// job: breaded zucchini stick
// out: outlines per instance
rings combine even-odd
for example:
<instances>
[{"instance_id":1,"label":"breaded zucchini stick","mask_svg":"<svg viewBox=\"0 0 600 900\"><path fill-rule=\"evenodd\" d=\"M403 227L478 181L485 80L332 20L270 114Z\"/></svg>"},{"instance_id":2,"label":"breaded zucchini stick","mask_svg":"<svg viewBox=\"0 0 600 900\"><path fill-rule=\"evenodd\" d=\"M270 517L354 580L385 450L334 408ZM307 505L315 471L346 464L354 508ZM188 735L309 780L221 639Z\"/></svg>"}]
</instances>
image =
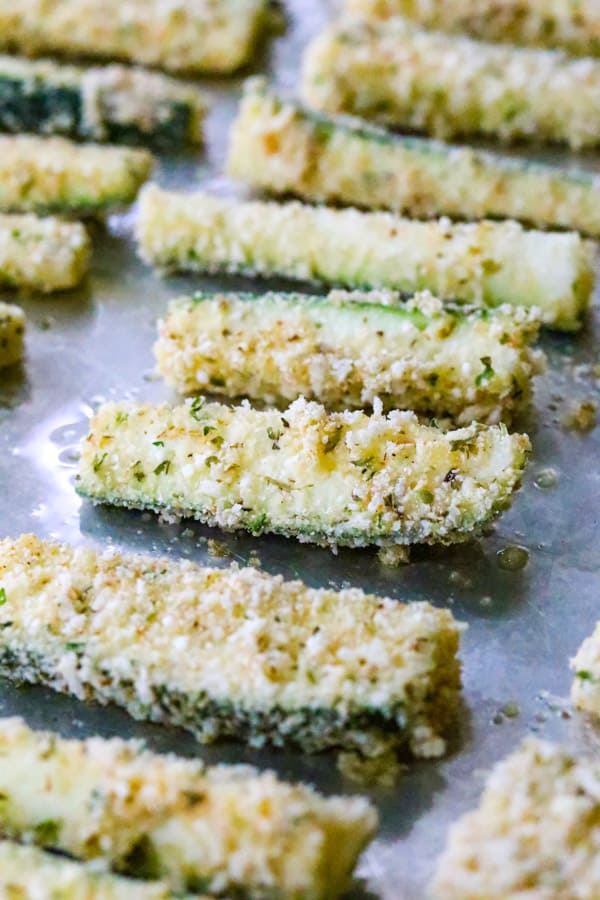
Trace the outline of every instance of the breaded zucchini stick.
<instances>
[{"instance_id":1,"label":"breaded zucchini stick","mask_svg":"<svg viewBox=\"0 0 600 900\"><path fill-rule=\"evenodd\" d=\"M447 138L457 135L482 134L506 140L527 139L566 143L575 149L600 145L600 60L575 60L558 51L518 48L422 30L401 16L376 22L349 18L333 23L310 45L305 54L302 95L309 106L332 113L351 113L382 122L405 127Z\"/></svg>"},{"instance_id":2,"label":"breaded zucchini stick","mask_svg":"<svg viewBox=\"0 0 600 900\"><path fill-rule=\"evenodd\" d=\"M25 315L21 308L0 301L0 369L14 364L22 360L24 349Z\"/></svg>"},{"instance_id":3,"label":"breaded zucchini stick","mask_svg":"<svg viewBox=\"0 0 600 900\"><path fill-rule=\"evenodd\" d=\"M237 737L256 745L293 743L310 752L332 747L353 749L373 755L386 748L408 747L416 756L438 756L444 752L446 727L455 717L461 675L457 658L459 627L450 613L423 603L402 604L354 590L316 590L250 569L201 568L187 561L175 562L50 544L28 535L17 540L0 542L0 583L6 599L0 610L0 671L11 679L47 684L57 690L124 706L134 717L183 726L205 742L221 737Z\"/></svg>"},{"instance_id":4,"label":"breaded zucchini stick","mask_svg":"<svg viewBox=\"0 0 600 900\"><path fill-rule=\"evenodd\" d=\"M561 168L417 137L395 134L384 129L347 116L328 116L272 92L261 78L249 80L231 135L228 164L229 174L276 195L294 194L308 201L343 204L376 209L387 209L422 219L445 214L456 219L513 218L538 227L569 228L600 238L600 177L581 170Z\"/></svg>"},{"instance_id":5,"label":"breaded zucchini stick","mask_svg":"<svg viewBox=\"0 0 600 900\"><path fill-rule=\"evenodd\" d=\"M384 212L369 213L308 206L295 202L282 204L254 201L237 201L200 192L195 194L171 193L150 185L141 195L137 229L140 254L147 262L166 270L273 275L356 288L388 288L409 294L428 289L436 296L490 307L503 303L540 307L543 323L565 330L576 329L588 305L594 281L592 249L578 234L526 231L515 222L454 224L445 219L429 222L412 221Z\"/></svg>"},{"instance_id":6,"label":"breaded zucchini stick","mask_svg":"<svg viewBox=\"0 0 600 900\"><path fill-rule=\"evenodd\" d=\"M152 167L152 157L147 151L139 149L104 147L91 144L78 145L60 137L12 136L0 135L0 210L4 212L71 213L81 216L103 211L113 206L121 206L133 202L141 186L149 177Z\"/></svg>"},{"instance_id":7,"label":"breaded zucchini stick","mask_svg":"<svg viewBox=\"0 0 600 900\"><path fill-rule=\"evenodd\" d=\"M595 1L587 2L580 0L346 0L347 13L365 17L387 18L397 15L405 16L427 28L456 33L467 33L482 39L519 45L549 48L562 48L577 56L600 56L600 8Z\"/></svg>"},{"instance_id":8,"label":"breaded zucchini stick","mask_svg":"<svg viewBox=\"0 0 600 900\"><path fill-rule=\"evenodd\" d=\"M30 845L20 845L12 841L0 840L0 895L7 900L169 900L174 896L164 885L154 882L136 881L103 872L94 866L88 865L46 852Z\"/></svg>"},{"instance_id":9,"label":"breaded zucchini stick","mask_svg":"<svg viewBox=\"0 0 600 900\"><path fill-rule=\"evenodd\" d=\"M598 845L600 838L600 773L596 759L576 756L550 743L529 737L522 746L492 771L477 810L464 816L451 830L447 848L439 863L429 896L434 900L553 900L572 898L595 900L600 894L600 870L598 866Z\"/></svg>"},{"instance_id":10,"label":"breaded zucchini stick","mask_svg":"<svg viewBox=\"0 0 600 900\"><path fill-rule=\"evenodd\" d=\"M571 668L574 674L574 680L572 688L572 699L577 708L596 716L600 715L600 623L598 623L592 635L583 642L576 655L571 662Z\"/></svg>"},{"instance_id":11,"label":"breaded zucchini stick","mask_svg":"<svg viewBox=\"0 0 600 900\"><path fill-rule=\"evenodd\" d=\"M0 214L0 284L6 287L46 292L72 289L80 283L88 271L90 252L90 239L84 226L77 222L65 222L53 217L39 218L32 214Z\"/></svg>"},{"instance_id":12,"label":"breaded zucchini stick","mask_svg":"<svg viewBox=\"0 0 600 900\"><path fill-rule=\"evenodd\" d=\"M266 0L194 0L190 2L171 2L164 0L66 0L0 0L0 46L10 51L32 56L51 54L125 60L175 71L227 73L236 70L250 60L260 33L265 23L268 6Z\"/></svg>"},{"instance_id":13,"label":"breaded zucchini stick","mask_svg":"<svg viewBox=\"0 0 600 900\"><path fill-rule=\"evenodd\" d=\"M274 774L243 766L205 768L200 761L150 753L139 742L114 739L65 740L52 733L31 731L19 718L0 721L0 749L2 754L0 822L4 832L48 848L56 848L78 858L105 860L114 870L147 878L161 878L174 891L212 892L239 897L309 898L316 900L337 897L346 886L359 853L372 836L377 817L369 802L361 798L324 798L308 787L281 782Z\"/></svg>"},{"instance_id":14,"label":"breaded zucchini stick","mask_svg":"<svg viewBox=\"0 0 600 900\"><path fill-rule=\"evenodd\" d=\"M540 355L531 349L540 325L534 312L506 306L494 311L443 305L429 294L422 294L403 304L398 294L333 292L328 298L291 294L200 294L172 301L166 320L161 323L155 350L159 370L169 384L185 395L209 391L232 398L245 396L270 403L287 404L301 395L335 409L371 407L379 396L387 409L409 409L454 418L459 424L506 421L529 400L532 375L540 369Z\"/></svg>"},{"instance_id":15,"label":"breaded zucchini stick","mask_svg":"<svg viewBox=\"0 0 600 900\"><path fill-rule=\"evenodd\" d=\"M388 546L418 543L450 543L467 539L509 504L526 464L529 441L525 435L508 435L505 428L474 425L448 433L419 423L414 413L393 411L385 417L377 406L372 416L359 412L327 413L322 406L299 399L283 413L276 410L258 411L247 406L231 407L197 400L176 408L128 403L102 405L91 421L89 437L83 442L78 491L97 502L179 513L225 529L246 529L253 533L271 532L323 545Z\"/></svg>"},{"instance_id":16,"label":"breaded zucchini stick","mask_svg":"<svg viewBox=\"0 0 600 900\"><path fill-rule=\"evenodd\" d=\"M161 74L117 65L84 69L55 63L49 60L31 61L17 57L0 56L0 129L9 132L25 132L60 135L77 140L133 144L149 144L165 150L177 149L188 144L201 144L203 121L207 107L205 96L194 86L182 83Z\"/></svg>"}]
</instances>

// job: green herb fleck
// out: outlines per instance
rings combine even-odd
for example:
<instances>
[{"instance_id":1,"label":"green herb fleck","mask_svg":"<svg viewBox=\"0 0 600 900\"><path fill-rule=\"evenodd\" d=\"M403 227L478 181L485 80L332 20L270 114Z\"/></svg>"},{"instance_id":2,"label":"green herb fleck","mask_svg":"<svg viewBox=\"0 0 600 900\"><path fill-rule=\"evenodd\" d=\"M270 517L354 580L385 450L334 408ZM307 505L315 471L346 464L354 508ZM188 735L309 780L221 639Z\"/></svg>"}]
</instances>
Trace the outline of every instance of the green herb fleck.
<instances>
[{"instance_id":1,"label":"green herb fleck","mask_svg":"<svg viewBox=\"0 0 600 900\"><path fill-rule=\"evenodd\" d=\"M484 368L480 374L476 377L476 386L480 387L484 386L494 377L495 373L491 363L491 358L488 356L480 358Z\"/></svg>"},{"instance_id":2,"label":"green herb fleck","mask_svg":"<svg viewBox=\"0 0 600 900\"><path fill-rule=\"evenodd\" d=\"M81 653L85 648L85 644L81 642L69 642L65 644L66 651L71 651L77 653Z\"/></svg>"},{"instance_id":3,"label":"green herb fleck","mask_svg":"<svg viewBox=\"0 0 600 900\"><path fill-rule=\"evenodd\" d=\"M589 671L585 670L580 670L576 673L576 677L581 680L588 681L595 683L599 680Z\"/></svg>"},{"instance_id":4,"label":"green herb fleck","mask_svg":"<svg viewBox=\"0 0 600 900\"><path fill-rule=\"evenodd\" d=\"M206 465L209 467L219 462L219 458L216 456L209 456L206 460Z\"/></svg>"},{"instance_id":5,"label":"green herb fleck","mask_svg":"<svg viewBox=\"0 0 600 900\"><path fill-rule=\"evenodd\" d=\"M108 455L108 453L103 453L105 454L95 456L93 462L93 470L96 474L100 470Z\"/></svg>"},{"instance_id":6,"label":"green herb fleck","mask_svg":"<svg viewBox=\"0 0 600 900\"><path fill-rule=\"evenodd\" d=\"M168 474L171 467L171 460L163 460L154 470L154 475Z\"/></svg>"},{"instance_id":7,"label":"green herb fleck","mask_svg":"<svg viewBox=\"0 0 600 900\"><path fill-rule=\"evenodd\" d=\"M211 385L215 387L219 387L221 388L225 387L226 383L225 379L221 377L213 376L209 379Z\"/></svg>"},{"instance_id":8,"label":"green herb fleck","mask_svg":"<svg viewBox=\"0 0 600 900\"><path fill-rule=\"evenodd\" d=\"M205 400L204 397L198 396L194 398L194 399L190 407L190 414L195 420L200 421L202 416L200 414L205 404Z\"/></svg>"},{"instance_id":9,"label":"green herb fleck","mask_svg":"<svg viewBox=\"0 0 600 900\"><path fill-rule=\"evenodd\" d=\"M0 605L4 605L7 601L7 597L5 589L2 586L0 589Z\"/></svg>"},{"instance_id":10,"label":"green herb fleck","mask_svg":"<svg viewBox=\"0 0 600 900\"><path fill-rule=\"evenodd\" d=\"M343 432L343 426L338 426L331 432L327 434L323 445L325 454L333 452L340 442Z\"/></svg>"},{"instance_id":11,"label":"green herb fleck","mask_svg":"<svg viewBox=\"0 0 600 900\"><path fill-rule=\"evenodd\" d=\"M159 440L154 442L153 443L152 445L156 447L164 447L165 446L164 441Z\"/></svg>"},{"instance_id":12,"label":"green herb fleck","mask_svg":"<svg viewBox=\"0 0 600 900\"><path fill-rule=\"evenodd\" d=\"M124 424L128 419L128 413L122 411L118 411L116 415L116 420L115 418L116 425Z\"/></svg>"},{"instance_id":13,"label":"green herb fleck","mask_svg":"<svg viewBox=\"0 0 600 900\"><path fill-rule=\"evenodd\" d=\"M143 481L146 476L143 470L141 460L137 460L133 466L133 477L139 482Z\"/></svg>"},{"instance_id":14,"label":"green herb fleck","mask_svg":"<svg viewBox=\"0 0 600 900\"><path fill-rule=\"evenodd\" d=\"M52 846L57 843L60 833L62 825L61 820L51 819L47 819L38 823L33 829L34 839L35 843L44 846Z\"/></svg>"},{"instance_id":15,"label":"green herb fleck","mask_svg":"<svg viewBox=\"0 0 600 900\"><path fill-rule=\"evenodd\" d=\"M418 490L418 494L423 503L430 505L434 502L434 496L432 492L426 489Z\"/></svg>"}]
</instances>

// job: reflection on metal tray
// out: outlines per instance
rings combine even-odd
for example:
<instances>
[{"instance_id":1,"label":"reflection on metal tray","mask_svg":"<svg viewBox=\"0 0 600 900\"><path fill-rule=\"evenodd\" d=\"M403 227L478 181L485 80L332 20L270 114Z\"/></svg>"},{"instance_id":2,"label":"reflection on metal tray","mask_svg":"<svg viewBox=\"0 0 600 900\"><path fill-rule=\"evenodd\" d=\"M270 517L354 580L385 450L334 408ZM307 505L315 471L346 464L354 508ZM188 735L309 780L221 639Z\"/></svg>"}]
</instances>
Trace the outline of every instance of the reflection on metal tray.
<instances>
[{"instance_id":1,"label":"reflection on metal tray","mask_svg":"<svg viewBox=\"0 0 600 900\"><path fill-rule=\"evenodd\" d=\"M280 539L222 535L188 522L166 526L150 515L93 507L78 500L73 488L76 449L92 408L106 398L161 399L169 395L152 374L155 321L164 311L168 298L197 287L250 289L251 283L242 279L158 279L135 258L128 215L111 220L107 231L96 232L93 276L81 294L23 302L30 320L27 361L22 370L0 384L0 494L2 501L2 533L14 536L26 531L65 541L84 541L214 562L208 551L207 538L216 538L228 551L221 564L258 554L263 569L315 585L351 585L403 599L428 599L440 606L450 604L456 616L470 625L464 641L465 715L450 756L442 761L411 764L395 788L370 791L381 812L381 833L363 859L355 897L377 896L389 900L420 899L450 822L476 802L484 772L530 731L581 746L597 745L596 736L579 715L570 717L564 706L570 683L568 660L599 617L600 577L600 432L582 434L561 429L559 422L572 400L600 397L594 371L597 322L590 321L582 337L545 336L542 343L550 358L549 372L538 380L535 406L524 426L533 439L534 454L525 482L512 510L482 540L450 550L415 552L412 564L396 570L383 568L372 551L341 551L338 555ZM79 736L90 733L145 736L153 748L200 755L209 761L247 761L314 784L324 791L357 792L357 786L343 780L332 757L250 750L238 745L199 747L183 732L136 724L120 711L85 706L39 689L20 690L1 686L0 714L22 713L32 724ZM208 160L165 160L157 175L164 185L186 187L196 178L216 190L232 189L221 176L228 129L241 83L218 81L209 85L216 102L209 124ZM294 89L303 44L326 20L325 4L316 0L295 0L288 34L275 40L258 68L270 67L281 84ZM503 569L499 552L516 544L528 550L529 563L519 571Z\"/></svg>"}]
</instances>

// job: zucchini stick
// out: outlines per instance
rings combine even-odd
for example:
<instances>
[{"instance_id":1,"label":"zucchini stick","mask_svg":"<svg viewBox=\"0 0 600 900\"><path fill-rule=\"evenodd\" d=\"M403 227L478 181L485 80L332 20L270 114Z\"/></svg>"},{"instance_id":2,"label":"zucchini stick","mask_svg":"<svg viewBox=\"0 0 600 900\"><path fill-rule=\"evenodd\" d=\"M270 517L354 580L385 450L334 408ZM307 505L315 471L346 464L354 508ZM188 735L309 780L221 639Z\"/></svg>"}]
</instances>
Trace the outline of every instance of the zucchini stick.
<instances>
[{"instance_id":1,"label":"zucchini stick","mask_svg":"<svg viewBox=\"0 0 600 900\"><path fill-rule=\"evenodd\" d=\"M579 169L566 169L413 136L400 135L347 116L328 116L271 92L262 78L248 81L239 114L231 133L228 166L231 175L277 195L293 194L311 202L338 203L376 209L385 209L423 219L444 214L456 219L513 218L537 227L568 228L600 238L600 177Z\"/></svg>"},{"instance_id":2,"label":"zucchini stick","mask_svg":"<svg viewBox=\"0 0 600 900\"><path fill-rule=\"evenodd\" d=\"M12 841L0 840L0 895L7 900L65 900L170 900L172 893L160 883L136 881L103 872L95 866L83 864L42 850L32 845L20 845Z\"/></svg>"},{"instance_id":3,"label":"zucchini stick","mask_svg":"<svg viewBox=\"0 0 600 900\"><path fill-rule=\"evenodd\" d=\"M65 222L55 218L39 218L32 214L16 215L0 214L0 284L6 287L45 292L72 289L80 283L88 271L90 252L90 241L85 227L77 222Z\"/></svg>"},{"instance_id":4,"label":"zucchini stick","mask_svg":"<svg viewBox=\"0 0 600 900\"><path fill-rule=\"evenodd\" d=\"M546 233L525 230L517 222L454 224L445 219L429 222L412 221L387 213L312 207L295 202L283 204L254 201L236 201L203 193L174 194L149 185L141 195L137 231L140 254L147 262L166 270L277 276L354 288L387 288L408 293L429 289L435 296L491 307L504 303L540 307L543 323L564 330L576 329L589 302L594 280L592 250L577 233Z\"/></svg>"},{"instance_id":5,"label":"zucchini stick","mask_svg":"<svg viewBox=\"0 0 600 900\"><path fill-rule=\"evenodd\" d=\"M508 505L522 475L530 445L526 435L508 435L506 428L476 425L449 432L420 424L414 413L393 411L384 417L378 403L372 416L359 412L328 413L321 405L298 399L283 413L276 410L258 411L247 406L231 407L198 399L176 408L128 403L102 405L91 421L89 437L83 442L78 491L97 502L190 515L208 524L232 530L243 528L255 534L271 532L322 545L389 546L419 543L451 543L469 538Z\"/></svg>"},{"instance_id":6,"label":"zucchini stick","mask_svg":"<svg viewBox=\"0 0 600 900\"><path fill-rule=\"evenodd\" d=\"M572 699L576 707L595 716L600 716L600 623L598 623L592 635L584 641L571 663L571 668L575 676L572 688Z\"/></svg>"},{"instance_id":7,"label":"zucchini stick","mask_svg":"<svg viewBox=\"0 0 600 900\"><path fill-rule=\"evenodd\" d=\"M84 69L47 61L32 61L16 57L0 56L0 129L4 131L60 135L75 140L152 145L164 150L175 150L185 145L201 143L203 121L207 106L205 97L195 86L182 83L161 74L117 65Z\"/></svg>"},{"instance_id":8,"label":"zucchini stick","mask_svg":"<svg viewBox=\"0 0 600 900\"><path fill-rule=\"evenodd\" d=\"M341 747L375 755L381 751L406 747L417 756L440 756L445 750L445 730L456 714L461 677L457 654L460 629L450 613L423 603L404 604L354 591L315 590L249 569L217 569L132 555L102 554L48 543L27 535L17 540L0 542L0 581L6 600L0 611L0 671L11 679L47 684L57 690L123 706L135 717L186 727L203 742L231 736L258 746L294 744L308 752ZM53 631L46 626L54 620L61 622Z\"/></svg>"},{"instance_id":9,"label":"zucchini stick","mask_svg":"<svg viewBox=\"0 0 600 900\"><path fill-rule=\"evenodd\" d=\"M540 370L541 356L531 349L540 325L534 312L506 306L493 311L443 304L425 293L404 304L397 294L334 292L327 298L290 294L200 294L172 301L166 320L161 323L155 350L159 370L170 386L187 395L209 391L232 398L243 397L282 405L303 396L334 409L371 407L379 396L387 409L409 409L440 416L452 416L457 423L508 421L515 412L524 408L530 396L532 374Z\"/></svg>"},{"instance_id":10,"label":"zucchini stick","mask_svg":"<svg viewBox=\"0 0 600 900\"><path fill-rule=\"evenodd\" d=\"M331 113L352 113L381 122L426 132L442 138L479 133L509 141L528 139L565 143L576 149L600 145L600 61L589 58L582 60L569 58L560 51L528 49L477 41L471 38L424 31L399 16L381 21L367 21L347 18L333 24L309 46L305 54L302 95L309 106Z\"/></svg>"},{"instance_id":11,"label":"zucchini stick","mask_svg":"<svg viewBox=\"0 0 600 900\"><path fill-rule=\"evenodd\" d=\"M324 798L308 787L281 782L272 772L260 773L251 767L239 766L205 768L201 762L150 753L139 742L116 739L65 740L52 733L31 731L19 718L0 721L0 745L2 756L0 821L4 832L44 847L58 849L80 859L104 861L117 871L151 879L162 879L173 891L214 892L221 895L230 891L237 897L279 897L291 900L335 898L344 889L357 857L373 833L377 816L368 801L361 798Z\"/></svg>"},{"instance_id":12,"label":"zucchini stick","mask_svg":"<svg viewBox=\"0 0 600 900\"><path fill-rule=\"evenodd\" d=\"M22 360L24 349L25 315L19 307L2 302L0 302L0 369L14 364Z\"/></svg>"},{"instance_id":13,"label":"zucchini stick","mask_svg":"<svg viewBox=\"0 0 600 900\"><path fill-rule=\"evenodd\" d=\"M451 829L447 848L440 861L429 895L434 900L512 900L530 898L595 900L600 894L600 871L597 864L600 809L600 775L596 757L576 756L558 746L530 737L511 755L495 767L489 777L478 808L465 816Z\"/></svg>"},{"instance_id":14,"label":"zucchini stick","mask_svg":"<svg viewBox=\"0 0 600 900\"><path fill-rule=\"evenodd\" d=\"M266 0L194 0L190 2L165 2L158 0L59 0L0 0L0 46L9 51L36 57L46 54L107 59L119 59L179 72L202 72L229 73L249 62L261 31L266 23L268 5Z\"/></svg>"},{"instance_id":15,"label":"zucchini stick","mask_svg":"<svg viewBox=\"0 0 600 900\"><path fill-rule=\"evenodd\" d=\"M0 135L0 210L4 212L69 213L79 216L102 212L114 206L122 206L133 202L141 186L149 177L152 167L152 157L146 150L98 146L93 144L78 145L60 137L14 136Z\"/></svg>"},{"instance_id":16,"label":"zucchini stick","mask_svg":"<svg viewBox=\"0 0 600 900\"><path fill-rule=\"evenodd\" d=\"M454 33L466 33L481 39L520 45L547 48L562 48L577 56L600 56L600 8L596 3L577 0L346 0L346 12L367 18L388 18L400 14L428 28Z\"/></svg>"}]
</instances>

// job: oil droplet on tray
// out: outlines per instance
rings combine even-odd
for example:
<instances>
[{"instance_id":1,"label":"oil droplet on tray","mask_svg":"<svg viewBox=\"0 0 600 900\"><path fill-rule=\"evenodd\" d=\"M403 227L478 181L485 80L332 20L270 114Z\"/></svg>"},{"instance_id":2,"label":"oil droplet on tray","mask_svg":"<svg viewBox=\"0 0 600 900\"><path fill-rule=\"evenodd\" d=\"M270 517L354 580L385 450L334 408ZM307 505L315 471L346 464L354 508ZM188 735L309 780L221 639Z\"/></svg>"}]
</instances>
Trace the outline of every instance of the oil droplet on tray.
<instances>
[{"instance_id":1,"label":"oil droplet on tray","mask_svg":"<svg viewBox=\"0 0 600 900\"><path fill-rule=\"evenodd\" d=\"M559 479L558 472L552 468L546 468L539 471L534 481L535 486L541 489L550 489L557 486Z\"/></svg>"},{"instance_id":2,"label":"oil droplet on tray","mask_svg":"<svg viewBox=\"0 0 600 900\"><path fill-rule=\"evenodd\" d=\"M524 569L527 565L529 561L529 552L526 548L515 545L509 546L498 552L497 557L498 564L501 569L512 571L518 571Z\"/></svg>"}]
</instances>

